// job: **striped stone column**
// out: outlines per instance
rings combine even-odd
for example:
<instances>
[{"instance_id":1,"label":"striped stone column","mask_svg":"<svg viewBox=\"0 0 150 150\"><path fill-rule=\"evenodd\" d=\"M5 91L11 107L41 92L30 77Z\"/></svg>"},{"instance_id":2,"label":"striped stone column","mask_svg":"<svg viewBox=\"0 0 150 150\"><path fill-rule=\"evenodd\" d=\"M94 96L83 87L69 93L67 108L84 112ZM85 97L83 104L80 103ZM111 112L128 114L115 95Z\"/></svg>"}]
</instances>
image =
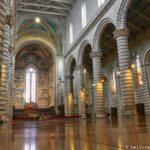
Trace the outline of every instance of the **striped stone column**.
<instances>
[{"instance_id":1,"label":"striped stone column","mask_svg":"<svg viewBox=\"0 0 150 150\"><path fill-rule=\"evenodd\" d=\"M0 3L0 82L1 80L2 63L2 55L3 47L4 33L5 22L6 20L5 21L6 17L6 0L1 0Z\"/></svg>"},{"instance_id":2,"label":"striped stone column","mask_svg":"<svg viewBox=\"0 0 150 150\"><path fill-rule=\"evenodd\" d=\"M114 31L114 36L117 42L118 52L119 66L120 70L120 74L121 90L121 95L122 111L123 115L131 115L136 114L136 111L134 99L134 94L133 85L132 72L130 68L130 56L129 52L128 43L129 30L127 29L122 29Z\"/></svg>"},{"instance_id":3,"label":"striped stone column","mask_svg":"<svg viewBox=\"0 0 150 150\"><path fill-rule=\"evenodd\" d=\"M104 104L104 97L103 86L103 82L101 82L102 74L101 61L100 57L101 59L101 53L97 52L92 52L90 55L92 59L93 64L93 68L94 82L96 86L95 85L94 92L94 106L96 117L105 117Z\"/></svg>"},{"instance_id":4,"label":"striped stone column","mask_svg":"<svg viewBox=\"0 0 150 150\"><path fill-rule=\"evenodd\" d=\"M65 117L67 114L67 81L65 77L64 80L64 87L63 91L64 103L64 107Z\"/></svg>"},{"instance_id":5,"label":"striped stone column","mask_svg":"<svg viewBox=\"0 0 150 150\"><path fill-rule=\"evenodd\" d=\"M9 114L9 102L10 94L9 89L10 89L9 85L10 75L9 77L10 73L10 55L9 48L10 44L11 40L10 42L11 36L10 38L11 29L9 24L6 23L8 23L7 19L9 18L7 16L6 21L4 33L3 51L3 55L2 58L3 60L2 65L2 69L1 84L1 95L0 100L2 104L3 102L5 112L2 113Z\"/></svg>"},{"instance_id":6,"label":"striped stone column","mask_svg":"<svg viewBox=\"0 0 150 150\"><path fill-rule=\"evenodd\" d=\"M86 105L85 93L84 88L84 73L83 71L84 67L80 65L77 65L75 69L76 71L77 78L77 82L76 85L77 83L78 93L77 91L78 95L78 111L79 115L83 118L86 118L86 107L85 109Z\"/></svg>"},{"instance_id":7,"label":"striped stone column","mask_svg":"<svg viewBox=\"0 0 150 150\"><path fill-rule=\"evenodd\" d=\"M66 102L65 103L66 107L65 105L66 109L66 115L69 116L73 115L73 106L74 102L73 95L72 91L73 93L72 88L73 76L71 75L66 75L65 77L66 91Z\"/></svg>"},{"instance_id":8,"label":"striped stone column","mask_svg":"<svg viewBox=\"0 0 150 150\"><path fill-rule=\"evenodd\" d=\"M10 56L9 47L11 44L11 28L12 24L11 7L11 2L10 0L6 0L6 17L4 29L4 36L3 47L2 64L2 68L1 85L1 95L0 100L2 104L3 102L3 108L4 106L3 113L4 114L8 116L9 116L9 110L10 94L10 89L9 85L10 81Z\"/></svg>"},{"instance_id":9,"label":"striped stone column","mask_svg":"<svg viewBox=\"0 0 150 150\"><path fill-rule=\"evenodd\" d=\"M1 82L2 70L2 65L3 51L4 34L4 31L6 19L6 0L1 0L0 3L0 88L1 88L0 90L0 97L2 93L1 92L3 92L3 89L1 87ZM0 114L3 114L5 107L4 103L0 100Z\"/></svg>"},{"instance_id":10,"label":"striped stone column","mask_svg":"<svg viewBox=\"0 0 150 150\"><path fill-rule=\"evenodd\" d=\"M9 93L10 91L10 96L9 109L9 113L10 119L12 119L13 113L13 108L14 94L14 88L13 90L14 84L14 78L15 64L15 63L14 48L10 46L9 48L10 56L10 69L9 67L10 73L10 78L9 85L10 89Z\"/></svg>"}]
</instances>

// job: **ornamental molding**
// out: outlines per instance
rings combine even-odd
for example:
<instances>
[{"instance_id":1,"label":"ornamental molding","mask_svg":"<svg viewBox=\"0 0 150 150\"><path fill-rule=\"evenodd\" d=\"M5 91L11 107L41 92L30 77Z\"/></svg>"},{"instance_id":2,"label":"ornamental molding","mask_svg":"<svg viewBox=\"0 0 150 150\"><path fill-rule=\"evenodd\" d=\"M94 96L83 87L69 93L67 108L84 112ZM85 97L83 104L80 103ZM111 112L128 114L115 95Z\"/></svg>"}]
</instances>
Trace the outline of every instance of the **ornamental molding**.
<instances>
[{"instance_id":1,"label":"ornamental molding","mask_svg":"<svg viewBox=\"0 0 150 150\"><path fill-rule=\"evenodd\" d=\"M100 52L91 52L90 55L91 58L97 58L95 57L101 58L102 57L102 53Z\"/></svg>"},{"instance_id":2,"label":"ornamental molding","mask_svg":"<svg viewBox=\"0 0 150 150\"><path fill-rule=\"evenodd\" d=\"M18 38L16 42L15 55L19 52L22 47L28 44L33 43L38 43L46 46L54 57L55 57L57 50L55 45L53 45L55 44L51 42L50 39L45 38L47 37L42 37L39 35L32 35L26 34L28 35L21 36L19 40Z\"/></svg>"},{"instance_id":3,"label":"ornamental molding","mask_svg":"<svg viewBox=\"0 0 150 150\"><path fill-rule=\"evenodd\" d=\"M13 16L11 15L7 15L6 18L6 24L10 26L10 29L13 25Z\"/></svg>"},{"instance_id":4,"label":"ornamental molding","mask_svg":"<svg viewBox=\"0 0 150 150\"><path fill-rule=\"evenodd\" d=\"M76 71L81 70L85 69L84 68L83 65L77 65L75 68Z\"/></svg>"},{"instance_id":5,"label":"ornamental molding","mask_svg":"<svg viewBox=\"0 0 150 150\"><path fill-rule=\"evenodd\" d=\"M65 78L66 80L70 79L74 79L74 76L70 75L66 75Z\"/></svg>"},{"instance_id":6,"label":"ornamental molding","mask_svg":"<svg viewBox=\"0 0 150 150\"><path fill-rule=\"evenodd\" d=\"M43 33L39 32L41 33L35 32L34 31L30 33L27 32L22 34L17 37L16 42L17 43L21 43L19 42L25 39L30 38L36 37L34 38L40 38L46 41L48 41L54 44L55 48L56 47L56 43L52 37L51 37L47 34Z\"/></svg>"},{"instance_id":7,"label":"ornamental molding","mask_svg":"<svg viewBox=\"0 0 150 150\"><path fill-rule=\"evenodd\" d=\"M11 54L14 50L14 47L10 46L9 47L9 51Z\"/></svg>"},{"instance_id":8,"label":"ornamental molding","mask_svg":"<svg viewBox=\"0 0 150 150\"><path fill-rule=\"evenodd\" d=\"M96 26L100 19L101 18L104 16L109 9L117 0L106 0L104 4L100 7L96 13L92 19L91 17L91 19L87 25L82 31L77 38L71 45L67 51L64 55L64 56L62 57L67 58L78 45L78 44L82 42L83 38L87 36L88 32L89 34L91 30L92 31L95 26Z\"/></svg>"},{"instance_id":9,"label":"ornamental molding","mask_svg":"<svg viewBox=\"0 0 150 150\"><path fill-rule=\"evenodd\" d=\"M115 30L113 33L114 35L115 40L116 39L121 36L124 36L129 37L129 30L126 28L122 29Z\"/></svg>"},{"instance_id":10,"label":"ornamental molding","mask_svg":"<svg viewBox=\"0 0 150 150\"><path fill-rule=\"evenodd\" d=\"M34 36L43 37L50 40L51 38L52 40L52 36L48 34L45 32L40 32L42 31L39 32L38 30L34 29L30 30L29 30L25 32L23 32L17 35L17 40L24 36L29 36L27 35L32 36Z\"/></svg>"}]
</instances>

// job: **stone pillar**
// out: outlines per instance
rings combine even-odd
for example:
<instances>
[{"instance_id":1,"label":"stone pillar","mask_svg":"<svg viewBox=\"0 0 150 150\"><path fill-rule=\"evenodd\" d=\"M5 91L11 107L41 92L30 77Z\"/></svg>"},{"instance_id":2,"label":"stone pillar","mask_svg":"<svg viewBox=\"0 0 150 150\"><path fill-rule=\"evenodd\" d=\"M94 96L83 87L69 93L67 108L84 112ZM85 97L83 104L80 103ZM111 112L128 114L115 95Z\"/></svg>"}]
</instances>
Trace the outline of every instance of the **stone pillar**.
<instances>
[{"instance_id":1,"label":"stone pillar","mask_svg":"<svg viewBox=\"0 0 150 150\"><path fill-rule=\"evenodd\" d=\"M1 82L2 70L2 65L3 53L3 49L4 35L4 31L6 19L6 0L1 0L0 3L0 88L1 88L0 91L0 96L2 95L3 89L1 87ZM5 109L5 105L0 99L0 114L4 114Z\"/></svg>"},{"instance_id":2,"label":"stone pillar","mask_svg":"<svg viewBox=\"0 0 150 150\"><path fill-rule=\"evenodd\" d=\"M10 21L10 16L7 16L6 18L6 22L4 32L4 37L3 50L3 54L2 58L3 58L2 66L2 70L1 85L1 95L0 99L1 101L5 106L5 114L9 115L9 108L10 94L10 90L9 92L10 88L9 86L10 76L10 56L9 47L11 43L11 25L9 19Z\"/></svg>"},{"instance_id":3,"label":"stone pillar","mask_svg":"<svg viewBox=\"0 0 150 150\"><path fill-rule=\"evenodd\" d=\"M10 65L9 72L10 70L9 79L9 89L10 87L9 91L10 93L9 94L10 98L9 105L9 118L12 119L13 113L13 107L14 95L14 91L13 86L14 88L13 84L14 86L14 76L15 64L13 63L15 63L14 48L10 46L9 48L10 56Z\"/></svg>"},{"instance_id":4,"label":"stone pillar","mask_svg":"<svg viewBox=\"0 0 150 150\"><path fill-rule=\"evenodd\" d=\"M63 91L64 103L64 111L66 117L67 114L67 80L68 79L64 78L64 87Z\"/></svg>"},{"instance_id":5,"label":"stone pillar","mask_svg":"<svg viewBox=\"0 0 150 150\"><path fill-rule=\"evenodd\" d=\"M84 67L79 65L78 66L77 65L75 69L76 71L77 77L77 81L76 85L77 83L78 93L77 91L78 95L78 110L79 114L82 118L86 118L86 108L85 110L86 102L85 96L84 85L84 73L83 71Z\"/></svg>"},{"instance_id":6,"label":"stone pillar","mask_svg":"<svg viewBox=\"0 0 150 150\"><path fill-rule=\"evenodd\" d=\"M132 78L132 72L130 68L130 56L129 52L128 43L129 30L127 29L122 29L114 31L114 36L117 42L118 52L119 66L120 70L120 74L121 90L121 95L122 111L123 115L132 115L136 114L136 110L135 106L134 97L133 83Z\"/></svg>"},{"instance_id":7,"label":"stone pillar","mask_svg":"<svg viewBox=\"0 0 150 150\"><path fill-rule=\"evenodd\" d=\"M10 94L10 89L9 85L10 81L10 56L9 47L11 44L11 28L12 24L11 7L11 2L10 0L6 0L6 14L4 30L4 36L3 47L2 64L2 68L1 85L1 95L0 99L1 103L3 103L4 108L3 110L3 114L8 115L9 115L9 110Z\"/></svg>"},{"instance_id":8,"label":"stone pillar","mask_svg":"<svg viewBox=\"0 0 150 150\"><path fill-rule=\"evenodd\" d=\"M66 91L66 100L65 105L66 109L65 107L66 113L64 113L68 116L74 115L73 114L73 106L74 102L73 97L72 84L70 83L74 82L71 80L73 80L73 76L71 75L66 75L65 77Z\"/></svg>"},{"instance_id":9,"label":"stone pillar","mask_svg":"<svg viewBox=\"0 0 150 150\"><path fill-rule=\"evenodd\" d=\"M90 55L92 59L93 65L94 82L95 86L96 85L94 89L94 106L96 117L105 117L104 106L104 99L103 84L103 80L101 83L102 75L101 61L100 57L101 59L101 53L97 52L92 52Z\"/></svg>"}]
</instances>

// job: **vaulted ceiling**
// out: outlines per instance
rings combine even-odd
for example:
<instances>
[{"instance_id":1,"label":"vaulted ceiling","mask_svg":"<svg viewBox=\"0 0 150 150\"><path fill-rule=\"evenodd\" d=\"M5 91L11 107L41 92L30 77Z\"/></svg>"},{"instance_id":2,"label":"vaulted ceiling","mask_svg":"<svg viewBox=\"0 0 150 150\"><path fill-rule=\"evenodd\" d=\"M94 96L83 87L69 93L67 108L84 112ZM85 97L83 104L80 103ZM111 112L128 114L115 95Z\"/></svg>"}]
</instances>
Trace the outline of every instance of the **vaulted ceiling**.
<instances>
[{"instance_id":1,"label":"vaulted ceiling","mask_svg":"<svg viewBox=\"0 0 150 150\"><path fill-rule=\"evenodd\" d=\"M45 41L48 41L55 48L58 53L61 53L62 49L61 36L62 38L62 30L61 25L62 27L65 19L72 7L75 2L75 0L16 0L16 8L17 12L16 25L17 30L16 42L17 40L16 45L21 41L19 40L30 38L30 37L38 39L39 37ZM40 23L37 23L35 20L36 17L40 18Z\"/></svg>"}]
</instances>

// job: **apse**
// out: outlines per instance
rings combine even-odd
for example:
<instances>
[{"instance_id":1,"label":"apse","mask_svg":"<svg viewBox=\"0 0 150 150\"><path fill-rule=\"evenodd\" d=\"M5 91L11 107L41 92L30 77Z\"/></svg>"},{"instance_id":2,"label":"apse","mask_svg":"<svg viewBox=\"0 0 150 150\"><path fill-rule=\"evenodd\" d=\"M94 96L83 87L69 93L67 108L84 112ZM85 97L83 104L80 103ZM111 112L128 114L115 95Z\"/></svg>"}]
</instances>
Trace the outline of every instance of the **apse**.
<instances>
[{"instance_id":1,"label":"apse","mask_svg":"<svg viewBox=\"0 0 150 150\"><path fill-rule=\"evenodd\" d=\"M29 44L20 49L20 50L16 56L14 82L14 107L19 108L24 108L24 105L31 102L36 103L39 108L47 108L55 105L55 76L55 69L54 58L50 50L46 47L42 45L38 44Z\"/></svg>"}]
</instances>

